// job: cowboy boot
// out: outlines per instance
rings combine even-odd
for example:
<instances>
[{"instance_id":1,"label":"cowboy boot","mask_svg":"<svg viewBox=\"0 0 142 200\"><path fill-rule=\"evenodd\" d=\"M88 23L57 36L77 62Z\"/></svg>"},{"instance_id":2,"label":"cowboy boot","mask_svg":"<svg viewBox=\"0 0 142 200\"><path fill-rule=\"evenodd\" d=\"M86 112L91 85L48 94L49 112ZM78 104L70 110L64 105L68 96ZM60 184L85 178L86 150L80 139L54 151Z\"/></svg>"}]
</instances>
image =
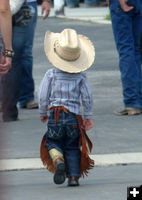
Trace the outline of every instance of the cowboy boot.
<instances>
[{"instance_id":1,"label":"cowboy boot","mask_svg":"<svg viewBox=\"0 0 142 200\"><path fill-rule=\"evenodd\" d=\"M55 184L61 184L65 182L65 166L63 154L56 149L54 148L49 151L49 155L50 155L53 161L54 167L55 165L55 171L53 179Z\"/></svg>"},{"instance_id":2,"label":"cowboy boot","mask_svg":"<svg viewBox=\"0 0 142 200\"><path fill-rule=\"evenodd\" d=\"M68 182L68 186L79 186L79 178L74 176L70 176L72 177L69 177Z\"/></svg>"}]
</instances>

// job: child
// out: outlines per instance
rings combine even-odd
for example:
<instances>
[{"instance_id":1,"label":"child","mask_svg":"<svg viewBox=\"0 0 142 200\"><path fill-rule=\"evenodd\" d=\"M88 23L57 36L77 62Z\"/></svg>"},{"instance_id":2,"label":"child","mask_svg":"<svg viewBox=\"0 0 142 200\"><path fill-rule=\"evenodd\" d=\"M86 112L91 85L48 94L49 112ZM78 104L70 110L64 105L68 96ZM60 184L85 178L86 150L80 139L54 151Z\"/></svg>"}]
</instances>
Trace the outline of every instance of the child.
<instances>
[{"instance_id":1,"label":"child","mask_svg":"<svg viewBox=\"0 0 142 200\"><path fill-rule=\"evenodd\" d=\"M48 125L46 134L42 140L41 149L41 159L48 169L49 171L54 173L54 181L56 184L60 184L64 183L66 177L68 177L68 186L78 186L80 176L86 174L88 170L94 166L94 161L89 158L86 143L87 140L91 152L92 144L85 132L93 127L92 117L93 103L93 99L90 87L86 75L81 72L88 69L93 63L95 55L94 47L91 41L86 37L82 35L78 35L74 29L65 29L60 33L47 32L45 36L44 46L46 55L51 63L56 67L47 71L40 85L39 92L39 104L40 120L44 123L48 118ZM83 121L81 117L80 104L80 96L82 100L82 105L84 109L83 114ZM47 115L47 111L49 111L49 118ZM82 151L80 148L82 145Z\"/></svg>"}]
</instances>

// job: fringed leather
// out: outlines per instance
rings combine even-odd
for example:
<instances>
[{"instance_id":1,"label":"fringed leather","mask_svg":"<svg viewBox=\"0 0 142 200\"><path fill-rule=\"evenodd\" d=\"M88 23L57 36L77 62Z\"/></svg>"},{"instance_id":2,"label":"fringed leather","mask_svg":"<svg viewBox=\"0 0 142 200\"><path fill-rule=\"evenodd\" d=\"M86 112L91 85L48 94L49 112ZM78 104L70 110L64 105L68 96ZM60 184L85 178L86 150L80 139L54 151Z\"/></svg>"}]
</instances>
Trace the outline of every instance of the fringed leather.
<instances>
[{"instance_id":1,"label":"fringed leather","mask_svg":"<svg viewBox=\"0 0 142 200\"><path fill-rule=\"evenodd\" d=\"M81 176L83 177L88 175L88 170L92 169L94 166L94 160L93 160L89 157L89 151L90 151L91 152L93 146L92 143L89 138L85 131L83 124L83 121L81 116L80 115L76 115L76 118L77 116L80 132L80 137L79 146L81 149L81 161L80 165L81 169ZM49 156L48 151L46 147L46 135L44 135L41 143L40 152L40 156L43 163L46 168L52 173L56 172L55 171L55 168L52 161ZM68 113L68 111L62 106L58 107L53 107L47 110L49 110L54 109L55 113L55 123L57 122L59 118L59 114L61 110L64 110L65 113ZM88 146L88 147L87 149L87 144ZM90 149L88 151L88 148Z\"/></svg>"},{"instance_id":2,"label":"fringed leather","mask_svg":"<svg viewBox=\"0 0 142 200\"><path fill-rule=\"evenodd\" d=\"M91 152L93 146L91 141L86 133L85 129L84 129L82 117L79 115L77 115L78 123L79 123L80 135L80 140L79 144L81 147L81 164L80 162L81 170L81 176L85 177L83 176L87 175L86 176L88 175L88 170L92 169L93 168L95 163L94 164L94 160L92 160L89 156L89 152ZM88 143L88 148L87 147L87 145ZM88 150L89 147L89 150L89 151L88 151Z\"/></svg>"},{"instance_id":3,"label":"fringed leather","mask_svg":"<svg viewBox=\"0 0 142 200\"><path fill-rule=\"evenodd\" d=\"M55 168L52 161L49 156L48 151L46 147L46 134L45 134L42 139L40 149L40 157L42 161L44 166L52 173L56 172L55 171Z\"/></svg>"}]
</instances>

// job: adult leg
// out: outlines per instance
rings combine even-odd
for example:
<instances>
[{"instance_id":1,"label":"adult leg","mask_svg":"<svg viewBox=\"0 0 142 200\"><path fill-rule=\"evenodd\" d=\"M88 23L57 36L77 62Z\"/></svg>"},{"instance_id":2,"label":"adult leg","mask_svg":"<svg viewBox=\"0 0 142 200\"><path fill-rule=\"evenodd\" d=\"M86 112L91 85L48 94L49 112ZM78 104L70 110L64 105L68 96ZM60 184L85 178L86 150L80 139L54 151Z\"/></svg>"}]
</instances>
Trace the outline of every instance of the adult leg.
<instances>
[{"instance_id":1,"label":"adult leg","mask_svg":"<svg viewBox=\"0 0 142 200\"><path fill-rule=\"evenodd\" d=\"M123 92L123 99L125 107L138 108L140 108L139 95L138 87L139 81L139 67L140 67L137 61L135 53L135 42L133 26L133 20L135 16L135 15L134 11L128 13L124 12L119 8L117 4L116 5L116 9L114 5L114 7L110 8L111 12L112 25L116 44L119 55L119 64L121 75L122 84Z\"/></svg>"},{"instance_id":2,"label":"adult leg","mask_svg":"<svg viewBox=\"0 0 142 200\"><path fill-rule=\"evenodd\" d=\"M0 113L2 110L2 79L0 76ZM2 39L1 32L0 35L0 59L1 61L2 54L3 48L4 50L4 45Z\"/></svg>"},{"instance_id":3,"label":"adult leg","mask_svg":"<svg viewBox=\"0 0 142 200\"><path fill-rule=\"evenodd\" d=\"M71 8L78 7L79 7L79 0L66 0L66 5Z\"/></svg>"},{"instance_id":4,"label":"adult leg","mask_svg":"<svg viewBox=\"0 0 142 200\"><path fill-rule=\"evenodd\" d=\"M84 1L85 5L89 7L98 5L101 1L102 0L86 0Z\"/></svg>"},{"instance_id":5,"label":"adult leg","mask_svg":"<svg viewBox=\"0 0 142 200\"><path fill-rule=\"evenodd\" d=\"M0 76L0 112L2 112L2 81Z\"/></svg>"},{"instance_id":6,"label":"adult leg","mask_svg":"<svg viewBox=\"0 0 142 200\"><path fill-rule=\"evenodd\" d=\"M30 5L32 12L32 18L28 26L27 28L26 26L25 36L26 38L25 43L23 48L23 52L21 60L22 73L20 87L19 102L21 107L25 107L27 103L34 100L34 82L32 73L33 67L33 57L32 52L34 36L36 24L37 18L37 4L36 2L32 2L28 4Z\"/></svg>"},{"instance_id":7,"label":"adult leg","mask_svg":"<svg viewBox=\"0 0 142 200\"><path fill-rule=\"evenodd\" d=\"M138 75L139 73L138 79L138 83L137 87L139 99L140 108L142 109L142 72L141 57L141 50L140 50L142 43L141 45L142 40L141 42L142 30L142 16L138 15L136 16L135 17L133 21L133 31L134 35L135 47L135 53L136 61L138 69Z\"/></svg>"},{"instance_id":8,"label":"adult leg","mask_svg":"<svg viewBox=\"0 0 142 200\"><path fill-rule=\"evenodd\" d=\"M141 40L140 45L141 57L141 65L142 63L142 33L141 36Z\"/></svg>"},{"instance_id":9,"label":"adult leg","mask_svg":"<svg viewBox=\"0 0 142 200\"><path fill-rule=\"evenodd\" d=\"M20 79L21 75L21 70L20 61L22 53L24 42L24 38L25 32L24 28L14 26L13 29L13 49L15 53L15 54L12 60L12 64L11 68L8 73L4 76L2 80L3 84L3 94L2 98L3 112L3 120L6 121L13 121L17 120L18 114L17 104L18 100L19 92Z\"/></svg>"}]
</instances>

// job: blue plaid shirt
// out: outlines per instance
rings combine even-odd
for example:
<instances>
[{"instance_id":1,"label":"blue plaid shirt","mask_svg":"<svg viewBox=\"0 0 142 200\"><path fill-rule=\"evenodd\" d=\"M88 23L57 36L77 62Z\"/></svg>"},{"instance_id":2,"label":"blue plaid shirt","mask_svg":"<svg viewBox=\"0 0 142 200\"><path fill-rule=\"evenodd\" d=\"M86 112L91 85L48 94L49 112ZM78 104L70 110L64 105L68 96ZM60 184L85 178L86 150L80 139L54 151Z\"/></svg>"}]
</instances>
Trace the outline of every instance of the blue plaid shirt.
<instances>
[{"instance_id":1,"label":"blue plaid shirt","mask_svg":"<svg viewBox=\"0 0 142 200\"><path fill-rule=\"evenodd\" d=\"M39 103L39 111L41 116L46 116L47 114L47 109L53 106L63 106L68 110L73 113L81 115L83 115L84 119L88 119L92 118L93 112L92 114L93 106L93 98L90 86L89 85L86 75L83 73L67 73L55 68L51 68L53 69L48 70L45 75L42 81L41 82L39 89L38 97ZM81 111L82 106L83 108L83 114Z\"/></svg>"}]
</instances>

